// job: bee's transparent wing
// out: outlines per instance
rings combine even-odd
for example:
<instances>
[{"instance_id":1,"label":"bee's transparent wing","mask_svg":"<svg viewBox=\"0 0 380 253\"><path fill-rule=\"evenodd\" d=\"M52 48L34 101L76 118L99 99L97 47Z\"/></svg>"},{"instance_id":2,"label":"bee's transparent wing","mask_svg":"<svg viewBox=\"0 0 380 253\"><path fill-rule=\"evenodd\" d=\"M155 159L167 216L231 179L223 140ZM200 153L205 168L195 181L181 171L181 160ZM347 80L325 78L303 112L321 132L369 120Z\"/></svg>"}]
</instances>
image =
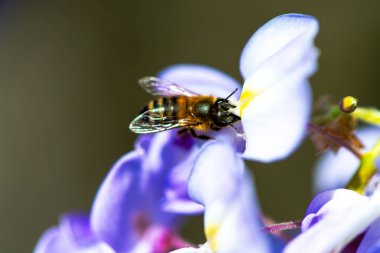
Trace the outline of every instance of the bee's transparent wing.
<instances>
[{"instance_id":1,"label":"bee's transparent wing","mask_svg":"<svg viewBox=\"0 0 380 253\"><path fill-rule=\"evenodd\" d=\"M148 92L154 96L164 96L168 97L179 96L197 96L198 94L194 92L176 84L170 81L162 79L155 77L144 77L139 80L139 82L140 86Z\"/></svg>"},{"instance_id":2,"label":"bee's transparent wing","mask_svg":"<svg viewBox=\"0 0 380 253\"><path fill-rule=\"evenodd\" d=\"M174 117L170 117L162 116L161 108L155 108L144 112L138 116L133 120L129 126L130 130L138 134L154 133L163 131L175 128L186 127L194 126L199 125L199 122L189 119L179 119Z\"/></svg>"}]
</instances>

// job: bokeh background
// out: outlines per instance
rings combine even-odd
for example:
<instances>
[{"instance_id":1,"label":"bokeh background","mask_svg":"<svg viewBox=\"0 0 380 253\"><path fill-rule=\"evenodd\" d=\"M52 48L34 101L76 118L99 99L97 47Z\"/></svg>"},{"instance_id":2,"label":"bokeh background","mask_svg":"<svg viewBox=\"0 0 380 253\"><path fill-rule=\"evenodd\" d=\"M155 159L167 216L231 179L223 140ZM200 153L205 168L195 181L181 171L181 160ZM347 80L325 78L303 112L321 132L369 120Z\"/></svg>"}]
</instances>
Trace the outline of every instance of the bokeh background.
<instances>
[{"instance_id":1,"label":"bokeh background","mask_svg":"<svg viewBox=\"0 0 380 253\"><path fill-rule=\"evenodd\" d=\"M319 72L311 79L315 97L328 93L338 98L347 95L359 97L361 105L379 106L380 4L379 0L313 1L285 1L263 0L239 1L218 0L206 1L123 1L71 0L31 1L0 1L0 252L31 252L39 236L47 227L56 224L60 213L75 209L89 210L98 187L113 163L123 154L131 149L136 136L128 130L129 123L150 97L135 83L139 77L154 74L166 66L177 63L198 63L216 67L241 80L238 65L241 49L253 32L268 20L280 14L291 12L307 13L316 16L320 22L320 33L316 42L321 51ZM310 141L306 140L302 147L288 160L272 164L249 163L255 176L262 209L266 214L279 221L300 219L311 197L311 170L316 156ZM198 243L202 243L201 219L197 218L186 230L186 236Z\"/></svg>"}]
</instances>

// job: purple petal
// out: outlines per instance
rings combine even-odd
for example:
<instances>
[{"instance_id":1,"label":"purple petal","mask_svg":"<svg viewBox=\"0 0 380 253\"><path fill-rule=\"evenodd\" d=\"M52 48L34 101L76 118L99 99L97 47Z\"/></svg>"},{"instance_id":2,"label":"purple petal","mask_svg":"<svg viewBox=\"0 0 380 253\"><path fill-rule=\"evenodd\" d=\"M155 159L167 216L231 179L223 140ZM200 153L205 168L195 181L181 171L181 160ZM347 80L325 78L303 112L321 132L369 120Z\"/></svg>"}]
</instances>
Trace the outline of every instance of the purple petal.
<instances>
[{"instance_id":1,"label":"purple petal","mask_svg":"<svg viewBox=\"0 0 380 253\"><path fill-rule=\"evenodd\" d=\"M144 172L148 176L144 185L145 192L150 192L150 201L156 206L149 206L150 214L153 221L163 224L169 225L173 218L169 215L161 212L164 211L172 213L193 214L201 212L204 208L193 202L188 196L187 191L187 184L190 171L193 165L194 159L199 154L200 147L205 141L196 140L189 135L180 135L173 131L156 134L152 141L144 160ZM145 202L148 200L148 196L144 196Z\"/></svg>"},{"instance_id":2,"label":"purple petal","mask_svg":"<svg viewBox=\"0 0 380 253\"><path fill-rule=\"evenodd\" d=\"M59 228L55 227L51 228L50 228L42 235L33 251L35 253L64 253L69 252L70 248L70 244L67 243L61 236Z\"/></svg>"},{"instance_id":3,"label":"purple petal","mask_svg":"<svg viewBox=\"0 0 380 253\"><path fill-rule=\"evenodd\" d=\"M92 244L97 240L91 229L90 224L89 218L88 214L80 212L73 212L71 213L65 214L60 217L60 228L63 233L68 236L69 240L79 246L83 246L87 245Z\"/></svg>"},{"instance_id":4,"label":"purple petal","mask_svg":"<svg viewBox=\"0 0 380 253\"><path fill-rule=\"evenodd\" d=\"M113 167L100 188L94 202L91 217L91 223L94 230L99 237L110 245L117 251L126 251L131 249L144 234L147 227L153 225L158 225L174 229L180 225L178 213L191 214L200 212L199 206L189 199L185 190L187 186L187 180L193 160L199 151L200 142L185 135L180 135L173 131L167 131L138 139L135 151L129 153L120 159Z\"/></svg>"},{"instance_id":5,"label":"purple petal","mask_svg":"<svg viewBox=\"0 0 380 253\"><path fill-rule=\"evenodd\" d=\"M265 162L270 162L285 158L297 148L302 140L306 132L306 125L308 121L311 107L311 92L310 87L305 79L296 76L297 80L292 78L286 80L282 80L282 86L278 86L259 95L249 103L243 112L242 117L243 128L246 136L246 149L244 155L245 158ZM301 81L304 85L296 85Z\"/></svg>"},{"instance_id":6,"label":"purple petal","mask_svg":"<svg viewBox=\"0 0 380 253\"><path fill-rule=\"evenodd\" d=\"M199 152L195 151L196 152L190 152L187 157L183 159L183 162L173 168L170 174L169 180L167 184L165 195L165 201L162 206L165 211L169 212L184 213L184 214L189 213L189 214L200 213L204 211L203 206L196 203L189 198L187 190L187 184L189 177L190 172L193 167L194 161Z\"/></svg>"},{"instance_id":7,"label":"purple petal","mask_svg":"<svg viewBox=\"0 0 380 253\"><path fill-rule=\"evenodd\" d=\"M318 22L314 17L300 14L286 14L277 17L271 20L254 33L244 48L240 60L240 67L242 75L245 79L266 69L270 69L279 74L275 76L286 76L288 71L301 64L310 66L306 72L310 74L314 72L316 68L315 57L316 53L313 46L313 41L318 31ZM312 64L308 64L309 60ZM308 54L310 56L305 58Z\"/></svg>"},{"instance_id":8,"label":"purple petal","mask_svg":"<svg viewBox=\"0 0 380 253\"><path fill-rule=\"evenodd\" d=\"M370 250L374 250L375 248L379 249L380 243L380 219L378 219L373 223L372 223L368 230L365 234L363 239L359 246L359 247L356 253L366 253L370 251ZM375 252L379 252L377 251L372 251Z\"/></svg>"},{"instance_id":9,"label":"purple petal","mask_svg":"<svg viewBox=\"0 0 380 253\"><path fill-rule=\"evenodd\" d=\"M94 231L100 239L104 241L117 251L125 251L131 248L137 242L139 237L138 230L138 225L139 209L141 205L142 198L140 186L141 174L142 150L136 150L127 154L117 161L104 181L99 189L92 208L91 217L91 224Z\"/></svg>"},{"instance_id":10,"label":"purple petal","mask_svg":"<svg viewBox=\"0 0 380 253\"><path fill-rule=\"evenodd\" d=\"M234 148L224 142L214 141L210 141L205 146L195 163L192 173L189 180L189 194L194 199L205 206L205 229L209 244L214 251L221 252L269 252L269 245L263 232L258 206L249 175L246 170L242 159L235 154Z\"/></svg>"},{"instance_id":11,"label":"purple petal","mask_svg":"<svg viewBox=\"0 0 380 253\"><path fill-rule=\"evenodd\" d=\"M323 191L329 189L334 189L344 187L348 182L357 169L359 165L359 160L351 153L342 147L336 154L328 150L319 160L316 165L314 169L314 188L315 192ZM357 130L356 135L362 142L365 146L364 151L369 151L376 143L380 136L380 128L376 127L368 127Z\"/></svg>"},{"instance_id":12,"label":"purple petal","mask_svg":"<svg viewBox=\"0 0 380 253\"><path fill-rule=\"evenodd\" d=\"M325 205L328 201L332 200L335 190L330 190L332 191L327 191L319 193L316 197L315 196L309 205L306 212L306 216L313 213L317 213L321 207ZM343 189L339 189L335 191L347 191L351 193L351 191Z\"/></svg>"},{"instance_id":13,"label":"purple petal","mask_svg":"<svg viewBox=\"0 0 380 253\"><path fill-rule=\"evenodd\" d=\"M338 189L336 190L326 191L319 194L314 198L308 207L305 217L302 223L302 230L304 231L312 226L319 221L325 216L340 210L346 210L354 206L361 201L364 201L365 198L361 195L353 191L345 189Z\"/></svg>"},{"instance_id":14,"label":"purple petal","mask_svg":"<svg viewBox=\"0 0 380 253\"><path fill-rule=\"evenodd\" d=\"M146 151L143 169L148 171L167 174L173 167L177 165L181 162L195 149L197 149L200 144L200 142L191 137L188 133L183 135L177 133L177 129L173 131L167 131L155 134L153 139L150 142L149 146Z\"/></svg>"},{"instance_id":15,"label":"purple petal","mask_svg":"<svg viewBox=\"0 0 380 253\"><path fill-rule=\"evenodd\" d=\"M60 228L54 227L49 229L42 235L33 251L35 253L66 253L70 252L83 253L115 253L109 246L102 242L96 241L92 236L90 241L86 233L88 232L82 233L81 227L82 222L75 218L68 218L72 221L64 221L72 224L61 224ZM78 236L73 242L73 234L71 233L76 233L76 236L84 235L83 241ZM67 226L74 228L71 231ZM77 220L80 224L74 224Z\"/></svg>"},{"instance_id":16,"label":"purple petal","mask_svg":"<svg viewBox=\"0 0 380 253\"><path fill-rule=\"evenodd\" d=\"M369 198L356 193L350 195L346 192L336 191L331 201L327 202L316 214L322 216L320 220L289 243L284 252L286 253L301 252L315 253L324 252L339 252L357 236L364 232L368 227L371 224L380 217L380 191L378 190Z\"/></svg>"},{"instance_id":17,"label":"purple petal","mask_svg":"<svg viewBox=\"0 0 380 253\"><path fill-rule=\"evenodd\" d=\"M153 139L155 135L156 134L141 134L140 136L139 134L134 144L135 149L140 149L147 153Z\"/></svg>"},{"instance_id":18,"label":"purple petal","mask_svg":"<svg viewBox=\"0 0 380 253\"><path fill-rule=\"evenodd\" d=\"M233 95L231 99L235 101L239 98L241 90L241 86L236 80L224 73L216 69L207 66L191 64L181 64L169 67L161 71L158 76L164 79L172 81L184 87L200 94L208 94L222 98L226 97L237 88L240 90Z\"/></svg>"},{"instance_id":19,"label":"purple petal","mask_svg":"<svg viewBox=\"0 0 380 253\"><path fill-rule=\"evenodd\" d=\"M380 252L380 242L378 242L370 248L366 253L376 253Z\"/></svg>"}]
</instances>

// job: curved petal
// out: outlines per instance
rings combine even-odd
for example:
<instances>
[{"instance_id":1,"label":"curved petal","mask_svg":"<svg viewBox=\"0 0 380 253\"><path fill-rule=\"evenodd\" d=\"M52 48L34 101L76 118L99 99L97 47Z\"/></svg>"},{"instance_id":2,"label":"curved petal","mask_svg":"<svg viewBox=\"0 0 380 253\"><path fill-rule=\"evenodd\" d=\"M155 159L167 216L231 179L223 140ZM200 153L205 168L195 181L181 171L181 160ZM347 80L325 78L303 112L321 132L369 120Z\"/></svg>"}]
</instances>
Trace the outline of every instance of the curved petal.
<instances>
[{"instance_id":1,"label":"curved petal","mask_svg":"<svg viewBox=\"0 0 380 253\"><path fill-rule=\"evenodd\" d=\"M345 149L341 147L336 154L331 151L328 151L322 155L316 164L314 168L314 191L318 192L330 189L334 189L344 187L350 179L357 169L359 165L359 160L351 153ZM367 127L356 130L356 134L357 136L365 146L364 151L368 151L375 145L377 141L380 137L380 128L376 127Z\"/></svg>"},{"instance_id":2,"label":"curved petal","mask_svg":"<svg viewBox=\"0 0 380 253\"><path fill-rule=\"evenodd\" d=\"M96 241L96 237L91 229L90 224L89 217L87 213L79 212L73 212L64 214L60 217L59 226L61 230L68 238L73 244L80 246L84 246L92 244Z\"/></svg>"},{"instance_id":3,"label":"curved petal","mask_svg":"<svg viewBox=\"0 0 380 253\"><path fill-rule=\"evenodd\" d=\"M341 203L333 203L333 200L329 202L322 208L320 210L325 209L324 215L320 220L289 243L285 249L284 253L306 252L310 253L329 252L339 252L350 242L357 236L365 231L369 226L371 224L380 217L380 191L378 190L370 197L360 196L346 199L342 202L340 198L336 198ZM331 209L326 205L331 204Z\"/></svg>"},{"instance_id":4,"label":"curved petal","mask_svg":"<svg viewBox=\"0 0 380 253\"><path fill-rule=\"evenodd\" d=\"M333 213L343 212L354 206L366 201L367 198L353 191L345 189L338 189L336 190L326 191L319 194L315 197L309 205L304 219L302 222L302 230L304 231L308 229L325 217Z\"/></svg>"},{"instance_id":5,"label":"curved petal","mask_svg":"<svg viewBox=\"0 0 380 253\"><path fill-rule=\"evenodd\" d=\"M58 227L53 227L46 230L37 243L35 247L33 252L36 253L49 253L47 252L56 253L63 253L68 252L68 248L67 244L61 237L61 235Z\"/></svg>"},{"instance_id":6,"label":"curved petal","mask_svg":"<svg viewBox=\"0 0 380 253\"><path fill-rule=\"evenodd\" d=\"M206 144L195 163L192 173L189 180L189 194L194 199L205 206L205 233L211 248L216 252L269 252L269 247L267 239L263 231L257 203L253 191L250 177L247 173L244 166L243 160L235 154L234 148L222 142L213 141Z\"/></svg>"},{"instance_id":7,"label":"curved petal","mask_svg":"<svg viewBox=\"0 0 380 253\"><path fill-rule=\"evenodd\" d=\"M142 150L136 150L127 154L117 161L103 182L99 189L94 201L91 214L91 224L94 231L101 240L104 241L117 251L125 251L131 248L138 240L138 221L139 215L138 210L141 206L142 194L140 189L141 177Z\"/></svg>"},{"instance_id":8,"label":"curved petal","mask_svg":"<svg viewBox=\"0 0 380 253\"><path fill-rule=\"evenodd\" d=\"M368 251L365 252L367 253L376 253L380 252L380 242L377 242L376 244L371 247ZM360 253L362 253L361 251Z\"/></svg>"},{"instance_id":9,"label":"curved petal","mask_svg":"<svg viewBox=\"0 0 380 253\"><path fill-rule=\"evenodd\" d=\"M176 130L172 131L168 131L162 132L155 134L148 147L146 151L146 156L145 156L143 169L146 171L154 172L163 174L167 174L174 166L176 166L192 153L193 150L198 148L201 144L199 140L195 140L190 134L178 134Z\"/></svg>"},{"instance_id":10,"label":"curved petal","mask_svg":"<svg viewBox=\"0 0 380 253\"><path fill-rule=\"evenodd\" d=\"M368 230L365 234L356 252L357 253L367 253L371 251L376 252L380 252L378 251L374 251L376 249L380 250L380 219L378 219L373 223L372 223Z\"/></svg>"},{"instance_id":11,"label":"curved petal","mask_svg":"<svg viewBox=\"0 0 380 253\"><path fill-rule=\"evenodd\" d=\"M273 19L257 31L249 41L243 51L241 59L241 72L246 79L243 87L243 91L238 104L244 130L247 140L247 145L244 157L264 162L270 162L287 157L299 144L305 134L307 121L310 113L311 103L311 92L307 79L316 69L317 52L312 42L318 30L318 23L314 17L297 14L286 14Z\"/></svg>"},{"instance_id":12,"label":"curved petal","mask_svg":"<svg viewBox=\"0 0 380 253\"><path fill-rule=\"evenodd\" d=\"M263 93L250 102L244 110L242 116L242 123L246 138L246 149L243 155L246 159L251 159L263 162L270 162L285 158L296 149L302 140L306 132L306 127L309 117L312 99L310 87L306 80L291 79L283 80L282 86L278 86ZM300 82L304 82L303 85L294 85Z\"/></svg>"},{"instance_id":13,"label":"curved petal","mask_svg":"<svg viewBox=\"0 0 380 253\"><path fill-rule=\"evenodd\" d=\"M162 204L163 210L170 212L182 213L187 214L202 213L204 210L203 206L198 204L191 200L188 194L187 188L188 184L189 175L194 163L195 158L198 156L199 152L197 151L195 152L190 152L187 157L183 159L183 161L172 169L166 186L165 193L165 199ZM169 152L172 154L175 152Z\"/></svg>"},{"instance_id":14,"label":"curved petal","mask_svg":"<svg viewBox=\"0 0 380 253\"><path fill-rule=\"evenodd\" d=\"M88 245L83 245L79 246L77 243L73 243L70 239L65 233L65 232L61 230L57 227L54 227L49 229L42 235L32 253L66 253L70 252L71 253L116 253L109 246L104 243L96 241Z\"/></svg>"},{"instance_id":15,"label":"curved petal","mask_svg":"<svg viewBox=\"0 0 380 253\"><path fill-rule=\"evenodd\" d=\"M114 165L101 186L94 201L91 217L91 224L98 237L109 244L117 251L127 251L133 248L146 230L146 226L157 225L173 229L181 224L178 218L178 214L191 214L201 212L199 206L189 199L183 188L187 188L187 177L190 171L191 165L185 159L194 159L199 150L198 143L187 135L182 136L172 131L168 131L137 139L135 151L129 153L123 157ZM181 202L172 203L170 213L166 208L165 204L170 205L171 201L179 199L166 195L169 191L174 197L180 197ZM175 168L181 169L181 174L172 175Z\"/></svg>"},{"instance_id":16,"label":"curved petal","mask_svg":"<svg viewBox=\"0 0 380 253\"><path fill-rule=\"evenodd\" d=\"M151 204L146 206L152 220L169 226L173 219L172 214L196 214L202 212L204 208L193 202L188 196L187 187L189 174L195 158L199 154L200 146L204 144L188 135L180 135L173 131L156 134L148 150L143 163L143 169L147 176L142 187L147 193L144 197L145 202L150 202Z\"/></svg>"},{"instance_id":17,"label":"curved petal","mask_svg":"<svg viewBox=\"0 0 380 253\"><path fill-rule=\"evenodd\" d=\"M286 76L288 72L301 64L308 65L306 72L310 74L314 72L316 68L316 64L315 60L316 52L313 45L313 41L318 31L318 22L314 17L300 14L286 14L277 17L271 20L254 33L247 43L242 52L240 60L240 69L242 74L245 79L260 72L271 72L272 76L266 76L275 80L280 80L280 76ZM256 83L256 85L261 86L265 84ZM264 85L274 84L273 81Z\"/></svg>"},{"instance_id":18,"label":"curved petal","mask_svg":"<svg viewBox=\"0 0 380 253\"><path fill-rule=\"evenodd\" d=\"M339 190L335 190L325 191L320 193L315 196L308 206L305 217L306 216L310 214L314 214L317 213L320 209L322 207L329 201L334 197L334 193L338 191L347 191L344 189L337 189ZM349 192L352 192L350 191L346 190Z\"/></svg>"},{"instance_id":19,"label":"curved petal","mask_svg":"<svg viewBox=\"0 0 380 253\"><path fill-rule=\"evenodd\" d=\"M242 177L238 175L243 173L244 167L242 159L236 156L233 148L223 142L215 141L210 141L206 144L205 144L196 160L189 179L189 195L196 201L205 205L206 203L221 199L222 201L228 198L233 199L236 195L236 193L239 189L239 183L241 183ZM237 173L232 178L230 177L232 173ZM223 188L219 189L222 184ZM223 156L223 160L219 158Z\"/></svg>"},{"instance_id":20,"label":"curved petal","mask_svg":"<svg viewBox=\"0 0 380 253\"><path fill-rule=\"evenodd\" d=\"M180 85L197 93L206 95L208 94L224 98L226 97L237 88L240 89L230 98L236 102L240 95L241 89L241 85L234 79L228 75L216 69L207 66L192 64L179 64L167 68L161 71L158 76L164 79L172 81Z\"/></svg>"}]
</instances>

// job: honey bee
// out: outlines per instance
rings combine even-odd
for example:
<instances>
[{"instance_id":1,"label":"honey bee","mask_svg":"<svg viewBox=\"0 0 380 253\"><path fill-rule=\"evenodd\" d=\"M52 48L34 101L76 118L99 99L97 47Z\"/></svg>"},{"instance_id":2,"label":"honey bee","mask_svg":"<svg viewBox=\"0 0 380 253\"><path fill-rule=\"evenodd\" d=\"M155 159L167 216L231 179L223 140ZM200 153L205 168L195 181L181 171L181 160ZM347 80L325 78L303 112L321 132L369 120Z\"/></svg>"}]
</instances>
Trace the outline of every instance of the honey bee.
<instances>
[{"instance_id":1,"label":"honey bee","mask_svg":"<svg viewBox=\"0 0 380 253\"><path fill-rule=\"evenodd\" d=\"M208 95L200 95L176 84L172 82L155 77L144 77L139 80L140 86L155 97L145 106L141 112L131 123L129 127L131 131L139 134L154 133L176 128L183 128L184 131L189 130L193 136L202 139L210 139L210 137L203 135L197 135L195 130L203 132L209 130L219 130L227 126L233 126L232 124L240 120L240 117L232 113L232 109L236 107L232 102L228 100L238 89L234 90L230 95L225 98L221 98Z\"/></svg>"}]
</instances>

